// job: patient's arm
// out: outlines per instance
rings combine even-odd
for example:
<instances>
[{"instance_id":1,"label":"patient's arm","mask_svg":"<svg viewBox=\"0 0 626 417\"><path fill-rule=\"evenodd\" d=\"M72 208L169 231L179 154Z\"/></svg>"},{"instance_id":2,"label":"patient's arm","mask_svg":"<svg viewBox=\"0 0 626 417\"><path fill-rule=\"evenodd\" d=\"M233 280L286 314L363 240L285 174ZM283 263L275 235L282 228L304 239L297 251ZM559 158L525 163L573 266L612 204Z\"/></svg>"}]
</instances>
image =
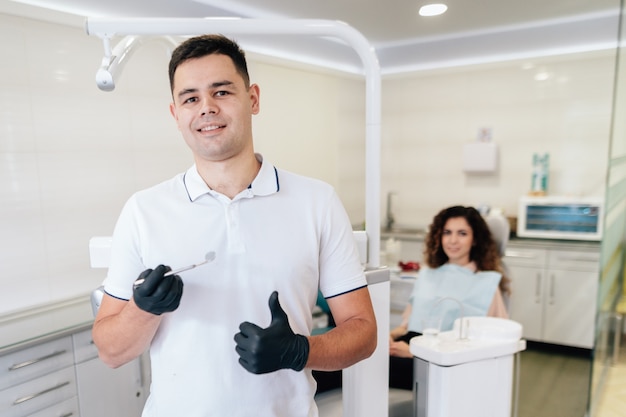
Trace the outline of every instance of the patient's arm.
<instances>
[{"instance_id":1,"label":"patient's arm","mask_svg":"<svg viewBox=\"0 0 626 417\"><path fill-rule=\"evenodd\" d=\"M390 337L391 341L395 341L400 337L405 335L408 331L408 324L409 318L411 314L412 308L411 304L407 304L407 305L402 315L402 321L400 325L390 331Z\"/></svg>"},{"instance_id":2,"label":"patient's arm","mask_svg":"<svg viewBox=\"0 0 626 417\"><path fill-rule=\"evenodd\" d=\"M487 316L492 317L504 318L508 319L509 317L508 312L506 308L502 294L498 287L495 293L491 304L487 313Z\"/></svg>"}]
</instances>

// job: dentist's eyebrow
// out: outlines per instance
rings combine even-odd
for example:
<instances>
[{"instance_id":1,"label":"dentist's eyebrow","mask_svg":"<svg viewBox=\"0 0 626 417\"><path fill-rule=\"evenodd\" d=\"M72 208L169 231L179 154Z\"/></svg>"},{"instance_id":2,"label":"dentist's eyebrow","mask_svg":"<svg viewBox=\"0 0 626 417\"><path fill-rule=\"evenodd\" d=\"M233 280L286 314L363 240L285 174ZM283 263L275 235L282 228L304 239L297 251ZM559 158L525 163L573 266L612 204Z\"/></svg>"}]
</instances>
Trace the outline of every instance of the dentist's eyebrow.
<instances>
[{"instance_id":1,"label":"dentist's eyebrow","mask_svg":"<svg viewBox=\"0 0 626 417\"><path fill-rule=\"evenodd\" d=\"M217 88L225 86L229 86L235 84L231 81L225 80L224 81L216 82L212 83L209 87L210 88Z\"/></svg>"},{"instance_id":2,"label":"dentist's eyebrow","mask_svg":"<svg viewBox=\"0 0 626 417\"><path fill-rule=\"evenodd\" d=\"M223 81L215 82L209 85L208 88L210 89L214 89L226 86L230 86L235 84L231 81L225 80ZM189 89L184 89L180 91L177 95L179 98L185 95L190 94L194 94L196 93L200 90L196 88L187 88Z\"/></svg>"},{"instance_id":3,"label":"dentist's eyebrow","mask_svg":"<svg viewBox=\"0 0 626 417\"><path fill-rule=\"evenodd\" d=\"M199 90L195 88L191 88L187 89L184 89L178 92L177 97L179 97L179 98L185 95L197 93Z\"/></svg>"}]
</instances>

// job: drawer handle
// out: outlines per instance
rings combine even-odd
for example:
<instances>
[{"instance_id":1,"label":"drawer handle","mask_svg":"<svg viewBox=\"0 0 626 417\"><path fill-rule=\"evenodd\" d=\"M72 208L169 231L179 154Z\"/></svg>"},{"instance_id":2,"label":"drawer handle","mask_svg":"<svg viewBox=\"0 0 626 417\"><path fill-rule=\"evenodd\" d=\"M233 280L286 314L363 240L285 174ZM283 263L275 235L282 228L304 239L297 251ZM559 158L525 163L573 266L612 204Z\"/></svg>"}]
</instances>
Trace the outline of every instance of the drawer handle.
<instances>
[{"instance_id":1,"label":"drawer handle","mask_svg":"<svg viewBox=\"0 0 626 417\"><path fill-rule=\"evenodd\" d=\"M69 412L69 413L64 414L59 417L70 417L74 415L74 413L73 412Z\"/></svg>"},{"instance_id":2,"label":"drawer handle","mask_svg":"<svg viewBox=\"0 0 626 417\"><path fill-rule=\"evenodd\" d=\"M57 385L53 387L44 390L40 392L16 399L13 403L13 405L18 405L25 402L33 399L50 392L57 390L70 384L70 382L69 381Z\"/></svg>"},{"instance_id":3,"label":"drawer handle","mask_svg":"<svg viewBox=\"0 0 626 417\"><path fill-rule=\"evenodd\" d=\"M592 262L599 262L599 258L595 257L586 257L566 256L558 256L557 260L562 261L571 261Z\"/></svg>"},{"instance_id":4,"label":"drawer handle","mask_svg":"<svg viewBox=\"0 0 626 417\"><path fill-rule=\"evenodd\" d=\"M61 351L57 351L52 353L48 355L42 356L42 357L26 361L21 363L15 364L8 368L9 371L13 371L21 368L35 364L54 357L59 356L66 353L66 349Z\"/></svg>"},{"instance_id":5,"label":"drawer handle","mask_svg":"<svg viewBox=\"0 0 626 417\"><path fill-rule=\"evenodd\" d=\"M525 252L521 252L509 250L505 251L505 256L508 257L517 258L521 258L532 259L536 257L536 255L532 253Z\"/></svg>"},{"instance_id":6,"label":"drawer handle","mask_svg":"<svg viewBox=\"0 0 626 417\"><path fill-rule=\"evenodd\" d=\"M538 304L541 302L541 274L537 272L536 281L535 299L535 303Z\"/></svg>"}]
</instances>

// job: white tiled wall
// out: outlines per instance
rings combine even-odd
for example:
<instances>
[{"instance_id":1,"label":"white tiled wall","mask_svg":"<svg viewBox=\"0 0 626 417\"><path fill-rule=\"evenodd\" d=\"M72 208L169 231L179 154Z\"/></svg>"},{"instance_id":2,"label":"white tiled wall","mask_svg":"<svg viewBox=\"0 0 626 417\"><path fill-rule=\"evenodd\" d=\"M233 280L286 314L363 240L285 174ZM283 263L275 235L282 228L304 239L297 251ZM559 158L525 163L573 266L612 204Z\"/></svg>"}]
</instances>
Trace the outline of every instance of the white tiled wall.
<instances>
[{"instance_id":1,"label":"white tiled wall","mask_svg":"<svg viewBox=\"0 0 626 417\"><path fill-rule=\"evenodd\" d=\"M161 44L145 44L128 63L114 93L99 92L93 78L103 56L100 40L87 36L82 28L49 23L0 13L0 203L0 314L89 292L101 282L105 271L89 269L88 242L92 235L110 235L121 206L133 191L153 184L186 169L192 161L168 111L167 58ZM551 193L588 194L601 190L605 179L614 62L612 53L594 54L537 60L534 69L523 70L521 62L383 78L382 163L382 215L386 191L397 191L395 206L397 223L425 226L436 212L445 205L486 203L513 212L518 198L529 189L532 152L549 152L551 157ZM282 65L252 55L250 69L253 80L261 85L261 114L254 119L256 149L278 166L328 181L336 186L354 224L364 222L364 181L365 91L360 78ZM474 140L479 127L491 127L500 151L499 171L494 175L466 175L461 169L462 144ZM534 72L543 68L553 76L544 82L533 81Z\"/></svg>"},{"instance_id":2,"label":"white tiled wall","mask_svg":"<svg viewBox=\"0 0 626 417\"><path fill-rule=\"evenodd\" d=\"M397 224L410 226L427 227L436 212L447 206L458 204L469 205L485 204L503 209L507 215L516 215L518 198L529 191L531 182L532 154L536 153L550 153L549 193L555 195L589 196L602 195L606 177L615 59L614 50L583 54L416 73L383 78L381 213L385 217L385 196L388 191L394 191L394 212ZM481 127L491 128L499 154L497 171L492 174L467 174L462 171L462 145L476 140L478 132ZM362 178L349 174L359 172L363 161L348 156L359 144L358 138L340 143L342 163L340 185L342 195L349 195L348 204L354 223L359 223L364 217L361 206L350 205L360 199ZM538 73L546 73L549 77L542 81L534 80Z\"/></svg>"}]
</instances>

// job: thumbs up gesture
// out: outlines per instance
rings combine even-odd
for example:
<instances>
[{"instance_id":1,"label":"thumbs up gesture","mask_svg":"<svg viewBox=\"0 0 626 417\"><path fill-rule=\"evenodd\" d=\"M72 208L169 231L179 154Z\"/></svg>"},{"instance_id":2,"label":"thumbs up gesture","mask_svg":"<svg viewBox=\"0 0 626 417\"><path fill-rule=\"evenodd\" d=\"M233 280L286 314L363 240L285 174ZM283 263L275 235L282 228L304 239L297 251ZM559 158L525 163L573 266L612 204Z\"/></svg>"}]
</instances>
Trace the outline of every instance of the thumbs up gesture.
<instances>
[{"instance_id":1,"label":"thumbs up gesture","mask_svg":"<svg viewBox=\"0 0 626 417\"><path fill-rule=\"evenodd\" d=\"M240 357L239 362L245 369L254 374L262 374L271 372L281 369L292 369L300 372L305 367L309 354L309 343L306 336L295 334L290 327L287 316L280 304L278 298L278 292L274 291L270 296L269 303L272 319L270 325L264 329L250 322L244 322L239 325L240 332L235 335L236 350Z\"/></svg>"}]
</instances>

